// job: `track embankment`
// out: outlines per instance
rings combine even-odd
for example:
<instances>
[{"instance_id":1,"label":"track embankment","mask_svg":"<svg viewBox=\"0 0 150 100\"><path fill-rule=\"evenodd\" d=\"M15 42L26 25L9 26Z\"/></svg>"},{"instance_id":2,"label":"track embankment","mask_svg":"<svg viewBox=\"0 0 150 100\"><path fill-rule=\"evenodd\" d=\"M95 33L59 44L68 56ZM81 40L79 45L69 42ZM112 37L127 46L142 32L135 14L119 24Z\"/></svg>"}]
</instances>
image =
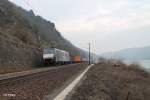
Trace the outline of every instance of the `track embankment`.
<instances>
[{"instance_id":1,"label":"track embankment","mask_svg":"<svg viewBox=\"0 0 150 100\"><path fill-rule=\"evenodd\" d=\"M46 69L42 71L36 72L33 71L32 73L25 72L13 75L12 76L10 75L7 76L7 74L5 77L1 77L0 83L0 100L42 100L46 94L47 95L51 94L57 89L58 89L64 85L72 78L76 76L84 70L87 66L87 64L71 64L73 65L68 65L57 67L59 68L54 68L47 70ZM6 76L9 77L10 78L5 78L7 77Z\"/></svg>"},{"instance_id":2,"label":"track embankment","mask_svg":"<svg viewBox=\"0 0 150 100\"><path fill-rule=\"evenodd\" d=\"M136 66L138 65L130 65L128 66L124 64L118 64L103 62L105 63L98 64L93 66L87 73L85 78L82 82L74 91L70 97L69 100L150 100L150 94L149 96L150 90L150 74L149 74Z\"/></svg>"},{"instance_id":3,"label":"track embankment","mask_svg":"<svg viewBox=\"0 0 150 100\"><path fill-rule=\"evenodd\" d=\"M17 67L12 66L14 67L10 66L6 66L4 67L0 67L0 75L3 74L12 73L24 71L33 70L38 68L24 66L20 67L22 66L15 66Z\"/></svg>"},{"instance_id":4,"label":"track embankment","mask_svg":"<svg viewBox=\"0 0 150 100\"><path fill-rule=\"evenodd\" d=\"M67 96L67 94L68 96L70 92L74 90L73 89L77 86L77 83L78 85L83 77L87 72L93 65L94 64L90 65L75 79L66 87L65 88L65 89L60 92L57 96L52 99L55 100L65 100Z\"/></svg>"}]
</instances>

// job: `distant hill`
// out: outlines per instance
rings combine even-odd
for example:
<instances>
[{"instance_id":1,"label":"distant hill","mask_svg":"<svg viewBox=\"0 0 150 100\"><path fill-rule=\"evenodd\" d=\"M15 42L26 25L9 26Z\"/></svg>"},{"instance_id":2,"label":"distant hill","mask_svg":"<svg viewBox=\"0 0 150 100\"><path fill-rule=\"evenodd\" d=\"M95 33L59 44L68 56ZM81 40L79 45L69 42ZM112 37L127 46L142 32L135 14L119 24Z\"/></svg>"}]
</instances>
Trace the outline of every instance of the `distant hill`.
<instances>
[{"instance_id":1,"label":"distant hill","mask_svg":"<svg viewBox=\"0 0 150 100\"><path fill-rule=\"evenodd\" d=\"M0 66L14 66L18 65L19 66L34 65L42 63L42 49L46 47L50 47L55 45L56 48L62 49L68 51L71 55L72 58L75 55L80 55L83 57L87 57L87 53L84 51L76 47L63 37L59 31L55 28L55 24L51 22L46 20L39 16L36 16L32 10L28 12L20 7L19 7L12 3L7 0L0 0Z\"/></svg>"},{"instance_id":2,"label":"distant hill","mask_svg":"<svg viewBox=\"0 0 150 100\"><path fill-rule=\"evenodd\" d=\"M146 46L148 47L144 47L132 48L126 49L114 52L110 52L101 54L101 56L108 58L115 58L128 59L139 60L150 59L150 46Z\"/></svg>"}]
</instances>

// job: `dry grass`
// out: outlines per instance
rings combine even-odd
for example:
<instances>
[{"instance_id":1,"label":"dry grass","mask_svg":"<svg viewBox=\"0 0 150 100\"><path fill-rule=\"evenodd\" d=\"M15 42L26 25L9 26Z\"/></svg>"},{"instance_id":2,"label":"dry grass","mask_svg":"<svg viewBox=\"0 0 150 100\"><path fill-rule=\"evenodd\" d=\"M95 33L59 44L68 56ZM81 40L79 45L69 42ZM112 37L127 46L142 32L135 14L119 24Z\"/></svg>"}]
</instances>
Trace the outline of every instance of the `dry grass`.
<instances>
[{"instance_id":1,"label":"dry grass","mask_svg":"<svg viewBox=\"0 0 150 100\"><path fill-rule=\"evenodd\" d=\"M83 82L76 90L74 94L72 96L71 100L150 100L150 74L149 74L141 69L140 69L138 65L134 64L128 66L122 63L119 64L119 66L114 66L114 63L110 61L109 63L107 62L95 65L87 74L87 77Z\"/></svg>"},{"instance_id":2,"label":"dry grass","mask_svg":"<svg viewBox=\"0 0 150 100\"><path fill-rule=\"evenodd\" d=\"M34 67L19 67L21 66L17 67L18 66L14 67L15 66L11 67L0 67L0 74L3 74L10 73L23 71L35 69Z\"/></svg>"}]
</instances>

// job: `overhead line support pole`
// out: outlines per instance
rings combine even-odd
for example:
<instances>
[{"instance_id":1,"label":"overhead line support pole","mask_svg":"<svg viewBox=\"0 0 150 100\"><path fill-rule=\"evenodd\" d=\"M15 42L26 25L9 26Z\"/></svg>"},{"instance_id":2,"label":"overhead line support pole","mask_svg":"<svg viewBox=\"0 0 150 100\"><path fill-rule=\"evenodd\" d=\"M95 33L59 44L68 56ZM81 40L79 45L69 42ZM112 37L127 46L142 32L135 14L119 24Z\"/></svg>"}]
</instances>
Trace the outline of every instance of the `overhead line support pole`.
<instances>
[{"instance_id":1,"label":"overhead line support pole","mask_svg":"<svg viewBox=\"0 0 150 100\"><path fill-rule=\"evenodd\" d=\"M91 63L91 44L89 42L89 66Z\"/></svg>"}]
</instances>

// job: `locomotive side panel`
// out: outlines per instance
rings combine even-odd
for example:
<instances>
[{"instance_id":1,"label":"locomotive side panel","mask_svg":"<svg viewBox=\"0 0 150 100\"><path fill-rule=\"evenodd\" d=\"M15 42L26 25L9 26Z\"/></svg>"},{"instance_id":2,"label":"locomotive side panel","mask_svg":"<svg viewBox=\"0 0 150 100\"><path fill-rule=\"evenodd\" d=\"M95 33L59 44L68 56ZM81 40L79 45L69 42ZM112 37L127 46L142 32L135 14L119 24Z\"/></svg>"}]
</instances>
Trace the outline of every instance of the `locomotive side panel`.
<instances>
[{"instance_id":1,"label":"locomotive side panel","mask_svg":"<svg viewBox=\"0 0 150 100\"><path fill-rule=\"evenodd\" d=\"M68 52L62 50L56 49L55 48L56 56L56 62L59 63L64 63L64 64L70 61L70 56Z\"/></svg>"}]
</instances>

